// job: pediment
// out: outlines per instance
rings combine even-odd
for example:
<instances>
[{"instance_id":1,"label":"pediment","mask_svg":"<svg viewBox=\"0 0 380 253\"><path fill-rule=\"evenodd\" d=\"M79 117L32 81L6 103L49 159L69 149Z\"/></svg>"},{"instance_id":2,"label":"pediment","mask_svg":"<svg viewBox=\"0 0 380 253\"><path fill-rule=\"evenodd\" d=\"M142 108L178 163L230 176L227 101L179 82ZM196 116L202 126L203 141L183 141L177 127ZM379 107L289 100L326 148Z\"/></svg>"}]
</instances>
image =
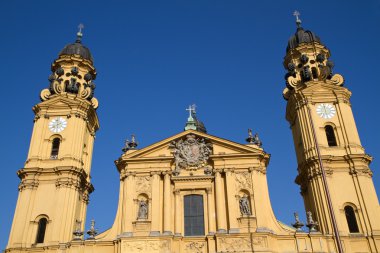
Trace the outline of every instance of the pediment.
<instances>
[{"instance_id":1,"label":"pediment","mask_svg":"<svg viewBox=\"0 0 380 253\"><path fill-rule=\"evenodd\" d=\"M50 109L53 108L62 109L66 109L64 108L70 109L74 107L81 107L86 108L90 107L90 103L89 102L82 99L78 99L70 94L67 94L67 96L63 95L55 95L50 98L49 99L42 102L37 105L40 108Z\"/></svg>"},{"instance_id":2,"label":"pediment","mask_svg":"<svg viewBox=\"0 0 380 253\"><path fill-rule=\"evenodd\" d=\"M334 93L338 91L346 91L347 89L343 87L336 85L332 82L329 80L325 81L327 82L316 81L318 82L312 82L305 88L304 88L303 92L308 93L320 93L320 92Z\"/></svg>"},{"instance_id":3,"label":"pediment","mask_svg":"<svg viewBox=\"0 0 380 253\"><path fill-rule=\"evenodd\" d=\"M212 152L211 156L234 156L243 155L262 154L266 153L262 149L254 145L250 146L241 144L204 133L192 130L188 130L178 134L161 141L148 146L140 150L135 151L131 150L122 156L121 160L150 159L158 159L173 158L172 149L171 151L170 144L174 141L176 141L181 139L185 139L187 135L195 135L196 138L205 139L206 143L211 143L212 147Z\"/></svg>"}]
</instances>

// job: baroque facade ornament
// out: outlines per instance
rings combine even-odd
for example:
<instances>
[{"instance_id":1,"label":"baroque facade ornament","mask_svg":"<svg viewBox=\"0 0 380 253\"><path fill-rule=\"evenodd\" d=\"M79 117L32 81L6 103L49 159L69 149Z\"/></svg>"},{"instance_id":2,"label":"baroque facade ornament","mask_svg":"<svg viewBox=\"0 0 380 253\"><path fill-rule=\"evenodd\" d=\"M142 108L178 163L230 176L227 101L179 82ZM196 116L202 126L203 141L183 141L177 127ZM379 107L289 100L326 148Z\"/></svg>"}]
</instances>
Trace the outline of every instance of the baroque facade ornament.
<instances>
[{"instance_id":1,"label":"baroque facade ornament","mask_svg":"<svg viewBox=\"0 0 380 253\"><path fill-rule=\"evenodd\" d=\"M151 190L150 177L148 176L140 176L135 178L136 186L136 193L141 194L139 193L144 193L150 195Z\"/></svg>"},{"instance_id":2,"label":"baroque facade ornament","mask_svg":"<svg viewBox=\"0 0 380 253\"><path fill-rule=\"evenodd\" d=\"M238 192L243 189L250 190L252 189L252 183L251 176L249 172L244 172L242 173L236 173L236 188L237 192Z\"/></svg>"},{"instance_id":3,"label":"baroque facade ornament","mask_svg":"<svg viewBox=\"0 0 380 253\"><path fill-rule=\"evenodd\" d=\"M185 140L181 139L177 141L173 141L169 146L172 150L174 156L175 164L175 171L178 175L181 169L196 170L207 165L207 162L212 151L212 147L211 143L206 143L205 138L198 138L194 135L190 134L186 136Z\"/></svg>"},{"instance_id":4,"label":"baroque facade ornament","mask_svg":"<svg viewBox=\"0 0 380 253\"><path fill-rule=\"evenodd\" d=\"M202 253L204 252L205 244L204 242L190 242L186 244L186 251L184 252L195 253Z\"/></svg>"},{"instance_id":5,"label":"baroque facade ornament","mask_svg":"<svg viewBox=\"0 0 380 253\"><path fill-rule=\"evenodd\" d=\"M168 253L170 252L169 247L170 249L170 242L166 240L162 241L146 241L140 240L142 241L123 241L122 246L122 252L140 253L145 252L153 252L157 251L159 252Z\"/></svg>"}]
</instances>

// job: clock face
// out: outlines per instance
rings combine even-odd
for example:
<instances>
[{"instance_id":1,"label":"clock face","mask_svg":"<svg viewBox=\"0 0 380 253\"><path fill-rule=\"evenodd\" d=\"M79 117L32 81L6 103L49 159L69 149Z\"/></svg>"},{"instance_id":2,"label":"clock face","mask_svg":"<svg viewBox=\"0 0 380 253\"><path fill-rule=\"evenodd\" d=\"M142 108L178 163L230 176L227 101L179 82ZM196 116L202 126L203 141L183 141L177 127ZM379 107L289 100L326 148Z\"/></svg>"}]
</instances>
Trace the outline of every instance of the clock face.
<instances>
[{"instance_id":1,"label":"clock face","mask_svg":"<svg viewBox=\"0 0 380 253\"><path fill-rule=\"evenodd\" d=\"M56 117L50 121L48 126L51 132L52 131L54 133L58 133L62 131L66 128L67 124L67 122L64 118L60 117Z\"/></svg>"},{"instance_id":2,"label":"clock face","mask_svg":"<svg viewBox=\"0 0 380 253\"><path fill-rule=\"evenodd\" d=\"M317 114L322 118L326 119L330 119L333 118L336 113L336 110L334 106L330 104L319 104L316 109Z\"/></svg>"}]
</instances>

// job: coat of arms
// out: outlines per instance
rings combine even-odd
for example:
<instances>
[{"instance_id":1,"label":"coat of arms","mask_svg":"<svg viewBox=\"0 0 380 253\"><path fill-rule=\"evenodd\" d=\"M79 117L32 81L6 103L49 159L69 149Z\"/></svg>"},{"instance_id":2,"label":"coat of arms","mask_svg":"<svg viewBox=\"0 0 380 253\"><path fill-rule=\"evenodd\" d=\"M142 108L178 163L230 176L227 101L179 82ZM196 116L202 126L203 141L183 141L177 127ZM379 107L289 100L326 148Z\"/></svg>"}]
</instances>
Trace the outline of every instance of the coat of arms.
<instances>
[{"instance_id":1,"label":"coat of arms","mask_svg":"<svg viewBox=\"0 0 380 253\"><path fill-rule=\"evenodd\" d=\"M178 175L182 168L183 169L195 170L206 165L212 150L212 146L210 143L206 143L204 138L196 138L195 135L190 134L186 136L186 139L181 139L177 141L172 142L169 147L173 150L172 152L174 156L175 162L175 171Z\"/></svg>"}]
</instances>

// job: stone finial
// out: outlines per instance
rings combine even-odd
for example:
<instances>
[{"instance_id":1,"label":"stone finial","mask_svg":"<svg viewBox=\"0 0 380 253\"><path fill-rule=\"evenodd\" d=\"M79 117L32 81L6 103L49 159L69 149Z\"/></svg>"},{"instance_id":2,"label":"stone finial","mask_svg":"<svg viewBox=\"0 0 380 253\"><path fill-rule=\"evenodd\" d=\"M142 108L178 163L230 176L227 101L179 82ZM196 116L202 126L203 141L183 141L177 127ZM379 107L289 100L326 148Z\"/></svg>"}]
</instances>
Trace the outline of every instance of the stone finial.
<instances>
[{"instance_id":1,"label":"stone finial","mask_svg":"<svg viewBox=\"0 0 380 253\"><path fill-rule=\"evenodd\" d=\"M137 143L136 138L134 134L131 135L131 140L126 139L125 142L125 147L121 150L124 152L129 151L127 150L132 150L136 149L137 145L138 147L138 141Z\"/></svg>"},{"instance_id":2,"label":"stone finial","mask_svg":"<svg viewBox=\"0 0 380 253\"><path fill-rule=\"evenodd\" d=\"M248 129L248 138L246 138L246 140L249 144L253 144L258 146L261 147L262 145L262 143L257 133L256 132L254 136L252 133L252 129Z\"/></svg>"},{"instance_id":3,"label":"stone finial","mask_svg":"<svg viewBox=\"0 0 380 253\"><path fill-rule=\"evenodd\" d=\"M82 240L83 232L82 230L81 232L81 227L82 221L76 219L75 224L76 222L76 227L73 233L74 236L74 240Z\"/></svg>"},{"instance_id":4,"label":"stone finial","mask_svg":"<svg viewBox=\"0 0 380 253\"><path fill-rule=\"evenodd\" d=\"M302 231L302 227L305 225L300 221L299 216L297 212L294 212L295 221L296 222L291 225L295 228L296 228L296 231Z\"/></svg>"},{"instance_id":5,"label":"stone finial","mask_svg":"<svg viewBox=\"0 0 380 253\"><path fill-rule=\"evenodd\" d=\"M312 213L313 212L309 211L305 214L307 214L307 222L306 226L309 228L309 232L317 232L318 222L314 221L312 217Z\"/></svg>"},{"instance_id":6,"label":"stone finial","mask_svg":"<svg viewBox=\"0 0 380 253\"><path fill-rule=\"evenodd\" d=\"M95 239L95 237L98 233L98 232L95 228L95 221L93 218L91 221L91 225L89 231L88 229L87 234L90 236L86 239L91 239L91 240Z\"/></svg>"}]
</instances>

